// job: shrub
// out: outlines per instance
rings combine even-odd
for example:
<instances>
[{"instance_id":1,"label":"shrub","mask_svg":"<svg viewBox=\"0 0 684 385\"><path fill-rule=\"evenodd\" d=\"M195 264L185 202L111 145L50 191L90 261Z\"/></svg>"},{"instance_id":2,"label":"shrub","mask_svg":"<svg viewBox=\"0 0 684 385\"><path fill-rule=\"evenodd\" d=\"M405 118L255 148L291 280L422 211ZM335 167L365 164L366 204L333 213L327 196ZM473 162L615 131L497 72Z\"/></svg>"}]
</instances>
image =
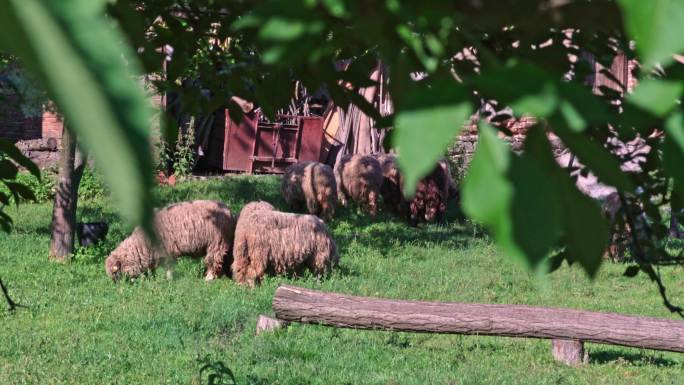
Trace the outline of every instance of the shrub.
<instances>
[{"instance_id":1,"label":"shrub","mask_svg":"<svg viewBox=\"0 0 684 385\"><path fill-rule=\"evenodd\" d=\"M48 202L54 200L56 189L57 174L54 169L43 169L40 181L27 172L20 172L17 176L16 182L26 185L34 194L38 203ZM79 188L79 199L93 199L105 196L109 193L102 179L100 173L86 166ZM0 190L6 193L9 193L3 185Z\"/></svg>"}]
</instances>

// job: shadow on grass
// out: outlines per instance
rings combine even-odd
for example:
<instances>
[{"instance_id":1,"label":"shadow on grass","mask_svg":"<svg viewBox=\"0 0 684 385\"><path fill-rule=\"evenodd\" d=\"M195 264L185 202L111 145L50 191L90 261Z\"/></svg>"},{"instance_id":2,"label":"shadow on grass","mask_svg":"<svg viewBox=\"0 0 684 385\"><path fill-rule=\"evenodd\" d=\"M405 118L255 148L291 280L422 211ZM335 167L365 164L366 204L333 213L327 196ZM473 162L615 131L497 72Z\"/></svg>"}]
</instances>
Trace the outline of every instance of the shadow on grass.
<instances>
[{"instance_id":1,"label":"shadow on grass","mask_svg":"<svg viewBox=\"0 0 684 385\"><path fill-rule=\"evenodd\" d=\"M475 238L482 237L482 232L472 224L468 223L461 224L455 223L432 224L419 227L411 227L399 219L393 218L382 214L375 221L364 216L356 214L352 214L339 222L331 225L338 248L341 255L347 253L352 243L356 242L365 246L370 246L374 249L384 254L391 250L408 246L419 247L433 247L437 245L454 249L464 247Z\"/></svg>"},{"instance_id":2,"label":"shadow on grass","mask_svg":"<svg viewBox=\"0 0 684 385\"><path fill-rule=\"evenodd\" d=\"M160 187L154 192L159 207L175 202L199 199L213 199L225 202L231 209L236 210L249 202L259 200L267 201L283 211L286 207L280 193L280 178L276 176L262 176L258 177L242 175L229 175L221 179L199 182L185 182L172 187Z\"/></svg>"},{"instance_id":3,"label":"shadow on grass","mask_svg":"<svg viewBox=\"0 0 684 385\"><path fill-rule=\"evenodd\" d=\"M593 364L605 364L613 362L619 362L621 361L628 362L633 365L641 366L646 365L655 365L665 367L670 367L681 366L683 364L663 357L656 357L652 355L641 353L634 353L615 350L604 350L602 351L589 353L589 362Z\"/></svg>"}]
</instances>

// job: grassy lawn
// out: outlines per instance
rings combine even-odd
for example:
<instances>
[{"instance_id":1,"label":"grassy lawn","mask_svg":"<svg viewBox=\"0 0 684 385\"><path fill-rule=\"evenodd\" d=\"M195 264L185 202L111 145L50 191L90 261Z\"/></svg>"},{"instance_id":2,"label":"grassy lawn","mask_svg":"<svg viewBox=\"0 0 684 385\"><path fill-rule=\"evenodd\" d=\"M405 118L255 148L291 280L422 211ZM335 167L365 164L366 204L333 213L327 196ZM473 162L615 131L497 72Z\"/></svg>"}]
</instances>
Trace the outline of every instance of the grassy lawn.
<instances>
[{"instance_id":1,"label":"grassy lawn","mask_svg":"<svg viewBox=\"0 0 684 385\"><path fill-rule=\"evenodd\" d=\"M225 373L220 364L233 370L237 384L680 384L684 383L684 355L587 343L590 364L575 370L553 362L549 341L488 337L417 334L347 330L296 324L284 330L255 337L254 330L258 314L273 314L270 305L275 288L285 282L319 289L352 294L407 299L558 306L673 318L662 305L655 287L643 274L631 279L623 277L624 265L606 263L593 283L577 268L565 266L542 281L499 253L486 237L471 227L451 223L415 229L382 214L375 222L351 210L343 211L330 226L340 250L340 265L330 278L319 282L310 276L294 281L283 278L269 278L256 290L236 286L229 278L207 283L202 280L202 262L182 259L171 282L162 273L129 283L114 284L104 274L103 259L130 231L118 218L106 197L80 201L82 220L108 220L113 224L108 241L94 249L81 249L68 265L47 262L51 204L31 204L9 211L17 223L12 235L0 234L0 273L15 300L29 307L12 313L0 311L0 384L207 384L207 372L200 379L200 369L205 363L213 364L212 373ZM234 211L250 200L265 199L283 208L278 177L234 177L224 181L190 182L158 190L160 204L189 199L223 199ZM676 303L684 302L684 268L669 267L661 269L670 294Z\"/></svg>"}]
</instances>

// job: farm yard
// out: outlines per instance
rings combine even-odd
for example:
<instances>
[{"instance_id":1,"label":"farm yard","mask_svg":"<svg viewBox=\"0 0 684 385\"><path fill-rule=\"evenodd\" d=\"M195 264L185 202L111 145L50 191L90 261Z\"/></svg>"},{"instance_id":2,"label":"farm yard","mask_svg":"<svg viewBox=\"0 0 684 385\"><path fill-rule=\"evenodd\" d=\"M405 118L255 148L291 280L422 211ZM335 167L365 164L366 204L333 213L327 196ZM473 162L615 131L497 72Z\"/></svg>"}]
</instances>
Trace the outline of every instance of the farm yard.
<instances>
[{"instance_id":1,"label":"farm yard","mask_svg":"<svg viewBox=\"0 0 684 385\"><path fill-rule=\"evenodd\" d=\"M268 0L0 0L0 384L383 385L439 384L684 385L684 41L684 0L464 0L460 1Z\"/></svg>"},{"instance_id":2,"label":"farm yard","mask_svg":"<svg viewBox=\"0 0 684 385\"><path fill-rule=\"evenodd\" d=\"M684 357L680 354L587 343L589 363L576 369L553 361L548 340L347 330L296 324L274 332L254 335L258 314L272 315L271 302L276 286L285 283L348 294L401 299L552 306L669 318L674 318L662 305L656 288L643 273L634 278L623 277L624 263L603 263L596 279L591 282L580 268L565 265L549 276L536 276L499 252L482 228L459 220L455 207L450 207L446 224L430 224L415 229L381 210L375 221L351 208L341 210L328 226L339 248L340 264L329 277L320 279L309 275L299 278L269 277L255 289L239 286L227 277L208 282L203 281L204 266L200 260L180 259L173 280L167 280L162 271L133 281L112 282L104 272L103 258L130 233L106 194L92 194L80 200L79 217L86 221L107 220L112 226L105 242L92 248L78 248L69 264L47 263L51 204L24 204L8 211L16 219L13 233L0 235L0 274L15 301L25 306L14 312L0 312L0 384L131 384L135 383L206 384L210 374L228 381L230 370L237 384L680 384L684 379ZM223 179L184 182L155 188L157 206L194 199L218 199L237 212L248 201L264 199L283 211L286 207L280 193L280 176L230 176ZM683 267L661 267L661 274L672 298L684 297Z\"/></svg>"}]
</instances>

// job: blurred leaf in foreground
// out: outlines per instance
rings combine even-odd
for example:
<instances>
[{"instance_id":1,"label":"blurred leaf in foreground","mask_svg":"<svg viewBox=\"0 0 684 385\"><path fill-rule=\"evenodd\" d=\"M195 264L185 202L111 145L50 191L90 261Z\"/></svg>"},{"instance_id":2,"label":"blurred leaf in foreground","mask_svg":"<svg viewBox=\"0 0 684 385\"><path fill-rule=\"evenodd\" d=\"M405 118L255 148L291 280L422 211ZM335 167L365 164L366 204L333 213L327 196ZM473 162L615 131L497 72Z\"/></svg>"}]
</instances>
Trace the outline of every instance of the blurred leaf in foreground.
<instances>
[{"instance_id":1,"label":"blurred leaf in foreground","mask_svg":"<svg viewBox=\"0 0 684 385\"><path fill-rule=\"evenodd\" d=\"M110 186L122 214L133 223L148 222L151 217L151 158L148 145L149 135L148 129L152 117L150 107L135 76L138 71L138 64L129 47L122 45L123 38L113 23L107 21L103 15L104 1L78 0L46 1L32 0L0 0L0 47L15 53L26 67L37 75L67 121L84 145L89 149Z\"/></svg>"}]
</instances>

